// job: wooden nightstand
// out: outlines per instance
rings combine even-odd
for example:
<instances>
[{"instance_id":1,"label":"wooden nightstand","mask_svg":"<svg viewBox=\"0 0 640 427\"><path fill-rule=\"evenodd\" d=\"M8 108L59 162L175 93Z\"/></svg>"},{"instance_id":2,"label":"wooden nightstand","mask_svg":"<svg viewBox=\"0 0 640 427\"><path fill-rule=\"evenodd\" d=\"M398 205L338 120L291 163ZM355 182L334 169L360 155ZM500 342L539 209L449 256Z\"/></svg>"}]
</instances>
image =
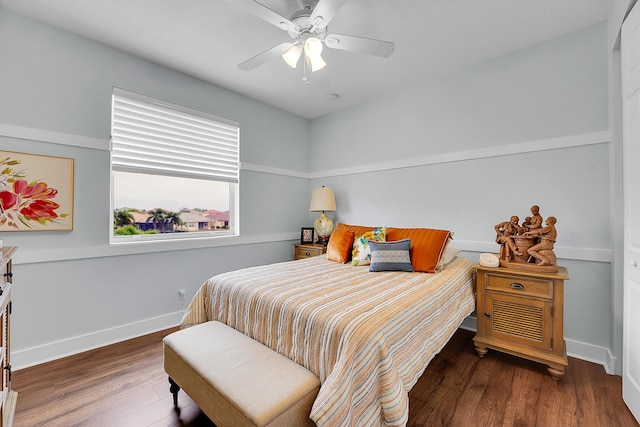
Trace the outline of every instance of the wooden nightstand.
<instances>
[{"instance_id":1,"label":"wooden nightstand","mask_svg":"<svg viewBox=\"0 0 640 427\"><path fill-rule=\"evenodd\" d=\"M569 279L566 268L560 266L557 273L542 273L523 271L510 268L475 266L477 290L477 333L474 339L475 347L480 357L484 356L490 348L548 365L548 371L554 379L559 380L563 376L568 363L563 335L563 317L564 281Z\"/></svg>"},{"instance_id":2,"label":"wooden nightstand","mask_svg":"<svg viewBox=\"0 0 640 427\"><path fill-rule=\"evenodd\" d=\"M295 250L295 254L294 259L297 260L319 255L326 253L327 248L325 245L317 244L294 244Z\"/></svg>"}]
</instances>

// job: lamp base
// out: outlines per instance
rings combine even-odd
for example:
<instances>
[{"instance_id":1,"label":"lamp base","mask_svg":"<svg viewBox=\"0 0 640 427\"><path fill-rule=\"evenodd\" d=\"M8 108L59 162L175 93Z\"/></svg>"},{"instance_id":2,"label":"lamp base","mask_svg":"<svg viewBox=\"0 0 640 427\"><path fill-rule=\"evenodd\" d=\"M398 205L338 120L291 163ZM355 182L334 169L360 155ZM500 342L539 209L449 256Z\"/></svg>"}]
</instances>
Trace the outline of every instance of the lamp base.
<instances>
[{"instance_id":1,"label":"lamp base","mask_svg":"<svg viewBox=\"0 0 640 427\"><path fill-rule=\"evenodd\" d=\"M315 230L318 238L317 243L320 244L327 245L330 236L333 230L333 222L330 217L327 216L324 211L323 211L319 217L315 220L314 225Z\"/></svg>"},{"instance_id":2,"label":"lamp base","mask_svg":"<svg viewBox=\"0 0 640 427\"><path fill-rule=\"evenodd\" d=\"M326 246L328 245L329 237L320 237L319 235L317 242L316 240L316 244L320 244Z\"/></svg>"}]
</instances>

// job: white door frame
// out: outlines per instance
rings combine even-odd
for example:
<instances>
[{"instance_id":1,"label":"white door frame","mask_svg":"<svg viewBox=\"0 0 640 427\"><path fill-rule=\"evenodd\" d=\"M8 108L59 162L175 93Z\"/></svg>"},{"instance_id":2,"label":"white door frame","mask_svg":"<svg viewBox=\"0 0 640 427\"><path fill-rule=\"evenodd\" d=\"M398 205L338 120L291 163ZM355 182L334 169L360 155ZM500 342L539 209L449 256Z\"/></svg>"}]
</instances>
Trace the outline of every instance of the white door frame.
<instances>
[{"instance_id":1,"label":"white door frame","mask_svg":"<svg viewBox=\"0 0 640 427\"><path fill-rule=\"evenodd\" d=\"M622 26L621 51L622 115L623 187L623 249L623 370L622 378L623 384L623 399L636 419L640 419L640 6L636 5L625 20Z\"/></svg>"}]
</instances>

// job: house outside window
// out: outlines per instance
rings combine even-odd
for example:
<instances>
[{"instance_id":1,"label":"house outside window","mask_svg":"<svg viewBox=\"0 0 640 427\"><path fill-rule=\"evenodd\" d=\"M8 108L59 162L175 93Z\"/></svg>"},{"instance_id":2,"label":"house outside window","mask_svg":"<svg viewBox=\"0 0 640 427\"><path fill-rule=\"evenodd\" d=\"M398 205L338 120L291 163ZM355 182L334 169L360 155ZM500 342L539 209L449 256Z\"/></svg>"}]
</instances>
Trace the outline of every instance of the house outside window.
<instances>
[{"instance_id":1,"label":"house outside window","mask_svg":"<svg viewBox=\"0 0 640 427\"><path fill-rule=\"evenodd\" d=\"M235 122L123 90L114 87L113 94L111 140L112 243L146 240L158 240L224 236L237 234L238 225L234 223L239 177L239 125Z\"/></svg>"}]
</instances>

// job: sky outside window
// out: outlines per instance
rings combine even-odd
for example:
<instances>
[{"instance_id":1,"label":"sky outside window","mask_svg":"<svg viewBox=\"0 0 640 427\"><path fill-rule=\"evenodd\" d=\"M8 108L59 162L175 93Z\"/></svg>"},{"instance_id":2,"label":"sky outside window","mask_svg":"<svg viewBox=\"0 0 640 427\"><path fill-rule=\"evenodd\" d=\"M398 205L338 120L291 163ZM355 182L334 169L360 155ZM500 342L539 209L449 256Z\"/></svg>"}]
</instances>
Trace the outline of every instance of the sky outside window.
<instances>
[{"instance_id":1,"label":"sky outside window","mask_svg":"<svg viewBox=\"0 0 640 427\"><path fill-rule=\"evenodd\" d=\"M114 209L133 208L140 210L149 210L160 208L171 211L178 212L182 209L200 209L224 211L229 211L229 184L225 182L202 180L156 175L113 171L114 183Z\"/></svg>"}]
</instances>

